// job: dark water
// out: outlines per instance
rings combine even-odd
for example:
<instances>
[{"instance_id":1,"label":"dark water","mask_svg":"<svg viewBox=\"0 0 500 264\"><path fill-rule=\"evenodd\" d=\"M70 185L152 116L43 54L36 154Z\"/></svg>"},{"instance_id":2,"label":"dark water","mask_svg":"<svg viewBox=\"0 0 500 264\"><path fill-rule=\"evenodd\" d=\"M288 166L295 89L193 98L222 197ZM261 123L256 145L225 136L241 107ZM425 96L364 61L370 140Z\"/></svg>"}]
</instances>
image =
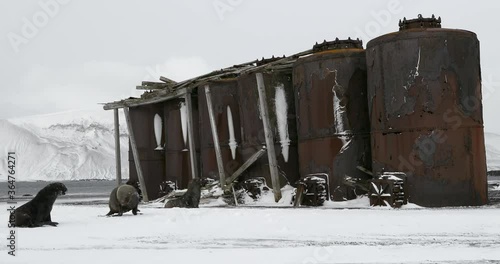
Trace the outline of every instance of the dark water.
<instances>
[{"instance_id":1,"label":"dark water","mask_svg":"<svg viewBox=\"0 0 500 264\"><path fill-rule=\"evenodd\" d=\"M66 194L57 198L56 203L79 205L108 204L109 196L112 189L116 187L116 181L89 180L87 181L60 181L65 184L68 190ZM25 202L31 199L36 195L38 191L45 187L49 182L38 181L40 182L16 182L16 194L15 198L17 202ZM491 190L496 186L500 185L500 176L491 176L487 179L490 187L489 194L490 203L500 204L500 190ZM9 191L7 182L0 182L0 203L5 203L8 199L8 191Z\"/></svg>"},{"instance_id":2,"label":"dark water","mask_svg":"<svg viewBox=\"0 0 500 264\"><path fill-rule=\"evenodd\" d=\"M97 204L107 203L110 193L115 186L116 188L116 181L94 181L91 180L87 181L59 181L64 183L68 190L66 195L59 196L56 202L60 203L77 204ZM28 201L33 198L38 192L40 190L46 186L49 182L38 181L40 182L15 182L15 188L16 193L15 198L18 202ZM7 182L0 182L0 202L6 202L8 198L8 191L9 191Z\"/></svg>"}]
</instances>

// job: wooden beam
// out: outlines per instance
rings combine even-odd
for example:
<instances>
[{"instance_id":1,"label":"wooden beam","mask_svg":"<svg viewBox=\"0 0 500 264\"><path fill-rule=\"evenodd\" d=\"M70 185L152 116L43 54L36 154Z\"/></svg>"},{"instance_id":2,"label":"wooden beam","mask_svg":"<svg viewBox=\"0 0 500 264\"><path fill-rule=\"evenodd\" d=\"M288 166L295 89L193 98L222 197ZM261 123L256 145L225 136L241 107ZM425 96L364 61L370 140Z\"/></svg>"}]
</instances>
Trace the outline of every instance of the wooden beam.
<instances>
[{"instance_id":1,"label":"wooden beam","mask_svg":"<svg viewBox=\"0 0 500 264\"><path fill-rule=\"evenodd\" d=\"M136 89L141 90L154 90L163 89L172 88L176 83L172 81L172 82L167 83L163 82L156 82L146 81L142 81L142 84L138 86L136 86Z\"/></svg>"},{"instance_id":2,"label":"wooden beam","mask_svg":"<svg viewBox=\"0 0 500 264\"><path fill-rule=\"evenodd\" d=\"M116 172L116 176L117 186L121 185L122 180L121 173L121 160L120 141L119 120L119 109L114 109L114 128L115 146Z\"/></svg>"},{"instance_id":3,"label":"wooden beam","mask_svg":"<svg viewBox=\"0 0 500 264\"><path fill-rule=\"evenodd\" d=\"M162 91L158 91L161 92L158 96L151 98L144 99L140 98L128 99L123 100L104 104L103 109L106 110L116 109L119 108L134 107L142 105L152 104L166 101L183 96L186 92L190 91L186 88L181 88L172 92Z\"/></svg>"},{"instance_id":4,"label":"wooden beam","mask_svg":"<svg viewBox=\"0 0 500 264\"><path fill-rule=\"evenodd\" d=\"M141 85L143 86L136 86L136 90L146 90L144 91L153 90L159 90L167 88L165 85L164 87L158 86L145 86Z\"/></svg>"},{"instance_id":5,"label":"wooden beam","mask_svg":"<svg viewBox=\"0 0 500 264\"><path fill-rule=\"evenodd\" d=\"M259 97L260 109L264 130L266 144L270 171L272 182L273 191L276 203L282 198L281 192L277 162L274 145L274 138L272 133L271 126L269 119L269 115L264 81L262 73L256 73L257 86Z\"/></svg>"},{"instance_id":6,"label":"wooden beam","mask_svg":"<svg viewBox=\"0 0 500 264\"><path fill-rule=\"evenodd\" d=\"M247 169L254 163L266 152L266 148L264 147L255 153L239 168L231 175L231 177L226 180L226 184L230 184L234 181Z\"/></svg>"},{"instance_id":7,"label":"wooden beam","mask_svg":"<svg viewBox=\"0 0 500 264\"><path fill-rule=\"evenodd\" d=\"M301 183L297 185L295 199L294 203L294 207L300 207L302 203L304 198L305 186L305 185Z\"/></svg>"},{"instance_id":8,"label":"wooden beam","mask_svg":"<svg viewBox=\"0 0 500 264\"><path fill-rule=\"evenodd\" d=\"M177 84L177 82L170 79L166 77L162 76L161 75L159 79L163 82L164 82L169 86L173 86Z\"/></svg>"},{"instance_id":9,"label":"wooden beam","mask_svg":"<svg viewBox=\"0 0 500 264\"><path fill-rule=\"evenodd\" d=\"M185 95L185 99L187 111L187 122L188 136L188 140L190 159L191 171L191 175L193 179L198 178L198 171L196 151L195 141L194 124L193 120L192 101L191 93L186 93Z\"/></svg>"},{"instance_id":10,"label":"wooden beam","mask_svg":"<svg viewBox=\"0 0 500 264\"><path fill-rule=\"evenodd\" d=\"M223 189L226 184L225 175L222 157L219 141L217 129L214 114L212 102L211 98L211 94L209 85L205 85L205 92L209 117L211 128L213 138L215 154L216 154L216 159L218 168L221 187Z\"/></svg>"},{"instance_id":11,"label":"wooden beam","mask_svg":"<svg viewBox=\"0 0 500 264\"><path fill-rule=\"evenodd\" d=\"M149 202L145 181L143 176L138 152L134 134L132 125L128 108L123 108L125 115L125 117L129 134L129 137L130 141L135 165L137 172L141 190L142 192L143 198L145 202Z\"/></svg>"}]
</instances>

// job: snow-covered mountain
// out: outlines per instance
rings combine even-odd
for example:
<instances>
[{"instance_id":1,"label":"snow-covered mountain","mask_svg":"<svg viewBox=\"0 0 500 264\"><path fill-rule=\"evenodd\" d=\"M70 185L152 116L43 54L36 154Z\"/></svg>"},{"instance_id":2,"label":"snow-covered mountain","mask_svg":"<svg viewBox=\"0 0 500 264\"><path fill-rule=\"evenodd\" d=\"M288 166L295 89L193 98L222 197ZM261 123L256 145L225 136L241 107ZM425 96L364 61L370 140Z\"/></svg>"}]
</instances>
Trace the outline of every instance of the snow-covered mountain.
<instances>
[{"instance_id":1,"label":"snow-covered mountain","mask_svg":"<svg viewBox=\"0 0 500 264\"><path fill-rule=\"evenodd\" d=\"M0 172L7 172L6 154L10 151L15 151L17 156L16 169L16 181L23 181L48 180L46 181L63 180L100 179L114 179L116 171L115 166L115 155L113 117L113 112L97 108L90 110L78 110L46 115L31 116L0 121ZM128 177L128 140L125 120L122 114L121 118L120 131L122 170L123 177ZM2 176L0 180L5 181L6 177Z\"/></svg>"},{"instance_id":2,"label":"snow-covered mountain","mask_svg":"<svg viewBox=\"0 0 500 264\"><path fill-rule=\"evenodd\" d=\"M488 171L493 170L500 170L500 135L498 134L485 132L486 155L487 159Z\"/></svg>"},{"instance_id":3,"label":"snow-covered mountain","mask_svg":"<svg viewBox=\"0 0 500 264\"><path fill-rule=\"evenodd\" d=\"M107 179L115 179L115 162L113 122L113 111L105 111L100 108L89 110L77 110L46 115L31 116L6 120L0 120L0 173L5 173L7 169L6 156L8 151L15 151L17 155L16 176L17 181L54 180ZM493 133L485 133L488 170L500 170L500 135ZM127 132L123 112L120 111L120 131L122 170L123 178L128 178L128 143ZM5 181L7 177L1 174L0 181Z\"/></svg>"}]
</instances>

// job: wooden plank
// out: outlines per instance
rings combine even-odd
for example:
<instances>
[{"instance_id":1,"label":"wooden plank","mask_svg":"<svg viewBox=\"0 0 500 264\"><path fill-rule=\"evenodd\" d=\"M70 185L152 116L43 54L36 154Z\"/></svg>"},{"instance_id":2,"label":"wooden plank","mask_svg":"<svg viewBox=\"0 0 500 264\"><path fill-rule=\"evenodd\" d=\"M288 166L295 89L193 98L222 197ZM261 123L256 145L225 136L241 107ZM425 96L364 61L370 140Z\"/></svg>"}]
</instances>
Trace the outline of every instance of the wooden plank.
<instances>
[{"instance_id":1,"label":"wooden plank","mask_svg":"<svg viewBox=\"0 0 500 264\"><path fill-rule=\"evenodd\" d=\"M192 105L192 96L190 92L185 95L185 99L187 111L187 121L188 137L189 153L190 157L191 173L192 178L198 178L198 172L197 159L195 142L194 137L195 139Z\"/></svg>"},{"instance_id":2,"label":"wooden plank","mask_svg":"<svg viewBox=\"0 0 500 264\"><path fill-rule=\"evenodd\" d=\"M162 76L161 75L159 79L163 82L167 84L169 86L173 86L177 84L177 82L170 79L166 77Z\"/></svg>"},{"instance_id":3,"label":"wooden plank","mask_svg":"<svg viewBox=\"0 0 500 264\"><path fill-rule=\"evenodd\" d=\"M264 147L255 153L239 168L231 175L231 177L226 180L226 184L230 184L234 181L247 169L261 157L266 152L266 148Z\"/></svg>"},{"instance_id":4,"label":"wooden plank","mask_svg":"<svg viewBox=\"0 0 500 264\"><path fill-rule=\"evenodd\" d=\"M144 90L148 91L149 90L159 90L167 88L167 86L136 86L136 90Z\"/></svg>"},{"instance_id":5,"label":"wooden plank","mask_svg":"<svg viewBox=\"0 0 500 264\"><path fill-rule=\"evenodd\" d=\"M152 104L162 102L183 96L189 90L186 88L182 88L168 93L165 91L159 91L162 92L158 96L151 98L142 99L142 98L127 99L115 102L108 103L104 104L103 109L106 110L116 109L119 108L134 107L142 105Z\"/></svg>"},{"instance_id":6,"label":"wooden plank","mask_svg":"<svg viewBox=\"0 0 500 264\"><path fill-rule=\"evenodd\" d=\"M172 81L172 82L167 83L163 82L156 82L146 81L142 81L142 84L138 86L136 86L136 89L141 90L154 90L163 89L172 88L176 83Z\"/></svg>"},{"instance_id":7,"label":"wooden plank","mask_svg":"<svg viewBox=\"0 0 500 264\"><path fill-rule=\"evenodd\" d=\"M300 207L304 198L304 194L305 188L304 184L299 184L296 189L296 194L294 203L294 207Z\"/></svg>"},{"instance_id":8,"label":"wooden plank","mask_svg":"<svg viewBox=\"0 0 500 264\"><path fill-rule=\"evenodd\" d=\"M259 96L260 110L261 115L264 129L265 139L267 150L270 171L272 182L273 191L275 199L275 202L278 202L282 198L279 179L279 175L274 145L274 140L269 119L269 115L266 95L264 81L262 73L256 73L257 85L258 92Z\"/></svg>"},{"instance_id":9,"label":"wooden plank","mask_svg":"<svg viewBox=\"0 0 500 264\"><path fill-rule=\"evenodd\" d=\"M120 185L122 181L121 172L121 160L120 141L119 120L119 109L114 109L114 127L115 147L115 153L116 173L116 179L118 187Z\"/></svg>"},{"instance_id":10,"label":"wooden plank","mask_svg":"<svg viewBox=\"0 0 500 264\"><path fill-rule=\"evenodd\" d=\"M217 129L214 114L212 102L211 98L211 94L209 84L205 85L205 91L208 111L211 128L213 139L216 158L218 168L221 187L223 189L226 184L225 175L222 157L219 141Z\"/></svg>"},{"instance_id":11,"label":"wooden plank","mask_svg":"<svg viewBox=\"0 0 500 264\"><path fill-rule=\"evenodd\" d=\"M128 108L123 108L127 125L131 147L135 165L137 172L141 190L142 192L143 198L145 202L149 202L145 181L143 176L138 152L134 134Z\"/></svg>"}]
</instances>

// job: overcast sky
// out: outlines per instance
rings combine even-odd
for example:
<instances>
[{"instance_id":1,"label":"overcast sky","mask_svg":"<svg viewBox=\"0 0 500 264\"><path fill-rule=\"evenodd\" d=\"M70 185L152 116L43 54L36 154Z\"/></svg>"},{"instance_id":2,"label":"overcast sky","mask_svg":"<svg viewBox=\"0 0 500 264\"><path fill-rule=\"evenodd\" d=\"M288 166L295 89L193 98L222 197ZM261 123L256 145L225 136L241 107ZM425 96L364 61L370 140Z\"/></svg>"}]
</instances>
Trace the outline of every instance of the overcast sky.
<instances>
[{"instance_id":1,"label":"overcast sky","mask_svg":"<svg viewBox=\"0 0 500 264\"><path fill-rule=\"evenodd\" d=\"M6 118L91 107L101 102L107 102L134 95L135 86L143 80L154 80L163 75L179 81L220 68L272 55L288 55L311 48L316 41L331 40L335 38L360 37L365 43L373 37L398 30L398 20L403 17L414 18L419 14L442 16L442 27L466 29L476 32L481 43L481 62L483 83L484 115L486 131L500 133L500 124L497 112L500 104L500 53L498 47L498 27L500 23L500 4L496 1L429 1L368 0L364 1L220 0L175 1L157 0L126 1L122 0L23 0L1 0L0 5L0 118Z\"/></svg>"}]
</instances>

